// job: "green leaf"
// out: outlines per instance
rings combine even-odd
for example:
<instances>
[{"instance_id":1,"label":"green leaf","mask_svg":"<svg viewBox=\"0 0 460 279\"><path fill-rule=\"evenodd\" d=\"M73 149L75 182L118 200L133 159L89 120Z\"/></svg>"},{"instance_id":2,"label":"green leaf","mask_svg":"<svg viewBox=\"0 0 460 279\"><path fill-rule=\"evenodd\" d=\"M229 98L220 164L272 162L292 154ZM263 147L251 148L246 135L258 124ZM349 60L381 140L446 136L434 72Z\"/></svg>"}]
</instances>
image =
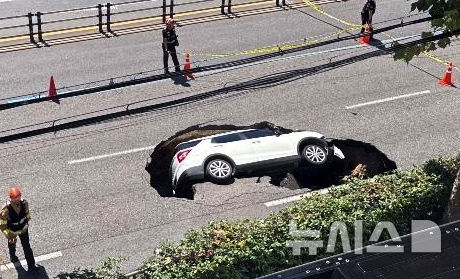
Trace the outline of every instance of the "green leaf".
<instances>
[{"instance_id":1,"label":"green leaf","mask_svg":"<svg viewBox=\"0 0 460 279\"><path fill-rule=\"evenodd\" d=\"M450 38L445 38L443 39L442 39L438 41L438 45L440 48L444 48L448 46L448 44L449 46L451 42Z\"/></svg>"}]
</instances>

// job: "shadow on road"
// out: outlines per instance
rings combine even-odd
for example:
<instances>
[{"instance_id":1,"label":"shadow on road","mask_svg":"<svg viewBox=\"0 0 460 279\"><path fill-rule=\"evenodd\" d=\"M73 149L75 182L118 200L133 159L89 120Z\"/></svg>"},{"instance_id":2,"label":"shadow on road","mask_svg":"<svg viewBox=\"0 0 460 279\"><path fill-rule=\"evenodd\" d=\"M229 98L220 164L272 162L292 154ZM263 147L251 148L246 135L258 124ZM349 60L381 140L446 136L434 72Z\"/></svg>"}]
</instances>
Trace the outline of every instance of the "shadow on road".
<instances>
[{"instance_id":1,"label":"shadow on road","mask_svg":"<svg viewBox=\"0 0 460 279\"><path fill-rule=\"evenodd\" d=\"M375 47L381 50L386 50L387 48L383 43L381 40L373 38L370 45Z\"/></svg>"},{"instance_id":2,"label":"shadow on road","mask_svg":"<svg viewBox=\"0 0 460 279\"><path fill-rule=\"evenodd\" d=\"M180 85L184 87L189 87L191 86L186 77L182 75L178 75L176 76L172 76L171 78L174 82L175 85Z\"/></svg>"},{"instance_id":3,"label":"shadow on road","mask_svg":"<svg viewBox=\"0 0 460 279\"><path fill-rule=\"evenodd\" d=\"M30 272L26 271L22 265L15 265L15 268L17 272L18 276L17 278L20 279L49 279L49 277L46 270L43 266L39 265L37 265L37 269L34 271Z\"/></svg>"}]
</instances>

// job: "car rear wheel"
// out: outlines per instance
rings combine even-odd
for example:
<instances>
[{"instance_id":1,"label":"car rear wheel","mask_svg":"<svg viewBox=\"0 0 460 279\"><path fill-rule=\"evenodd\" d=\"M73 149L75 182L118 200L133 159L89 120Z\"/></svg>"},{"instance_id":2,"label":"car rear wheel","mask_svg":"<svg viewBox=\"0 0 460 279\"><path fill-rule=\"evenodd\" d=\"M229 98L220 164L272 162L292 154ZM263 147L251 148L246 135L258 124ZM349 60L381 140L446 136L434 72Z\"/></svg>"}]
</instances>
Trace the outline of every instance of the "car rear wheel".
<instances>
[{"instance_id":1,"label":"car rear wheel","mask_svg":"<svg viewBox=\"0 0 460 279\"><path fill-rule=\"evenodd\" d=\"M215 182L222 183L227 181L230 180L233 174L233 167L231 163L224 159L218 158L219 159L214 159L208 162L206 166L206 173L208 178L213 182Z\"/></svg>"},{"instance_id":2,"label":"car rear wheel","mask_svg":"<svg viewBox=\"0 0 460 279\"><path fill-rule=\"evenodd\" d=\"M308 143L302 150L302 157L304 161L305 161L309 164L317 166L322 165L324 165L327 161L328 160L327 156L327 152L325 147L316 143Z\"/></svg>"}]
</instances>

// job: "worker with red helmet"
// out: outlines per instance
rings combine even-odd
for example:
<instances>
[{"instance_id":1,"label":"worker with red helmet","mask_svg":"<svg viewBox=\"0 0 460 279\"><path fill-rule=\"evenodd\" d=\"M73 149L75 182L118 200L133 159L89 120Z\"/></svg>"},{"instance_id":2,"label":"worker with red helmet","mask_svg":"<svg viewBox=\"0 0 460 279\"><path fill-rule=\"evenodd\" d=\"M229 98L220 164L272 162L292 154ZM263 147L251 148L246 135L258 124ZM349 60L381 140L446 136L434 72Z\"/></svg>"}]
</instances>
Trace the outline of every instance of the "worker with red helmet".
<instances>
[{"instance_id":1,"label":"worker with red helmet","mask_svg":"<svg viewBox=\"0 0 460 279\"><path fill-rule=\"evenodd\" d=\"M0 213L0 228L8 240L9 253L11 262L18 262L19 260L16 254L16 246L17 238L19 235L28 267L28 271L32 271L36 270L34 255L29 242L29 236L28 232L29 222L31 218L30 215L28 202L22 198L20 189L17 187L15 188L10 188L8 192L8 202L3 207Z\"/></svg>"}]
</instances>

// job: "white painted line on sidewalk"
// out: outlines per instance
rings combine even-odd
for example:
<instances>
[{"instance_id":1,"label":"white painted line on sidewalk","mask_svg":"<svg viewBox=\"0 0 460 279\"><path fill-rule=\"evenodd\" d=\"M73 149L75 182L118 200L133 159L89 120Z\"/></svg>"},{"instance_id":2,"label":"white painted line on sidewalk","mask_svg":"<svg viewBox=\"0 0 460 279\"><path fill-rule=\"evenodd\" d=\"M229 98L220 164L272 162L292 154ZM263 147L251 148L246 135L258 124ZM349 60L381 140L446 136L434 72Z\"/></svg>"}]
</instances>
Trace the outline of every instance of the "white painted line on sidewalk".
<instances>
[{"instance_id":1,"label":"white painted line on sidewalk","mask_svg":"<svg viewBox=\"0 0 460 279\"><path fill-rule=\"evenodd\" d=\"M11 2L14 0L0 0L0 3L5 2Z\"/></svg>"},{"instance_id":2,"label":"white painted line on sidewalk","mask_svg":"<svg viewBox=\"0 0 460 279\"><path fill-rule=\"evenodd\" d=\"M425 90L427 91L423 91L409 94L401 95L393 97L382 99L364 103L362 103L350 106L347 106L346 109L350 109L371 105L387 102L405 98L408 98L421 95L427 94L431 92L430 90Z\"/></svg>"},{"instance_id":3,"label":"white painted line on sidewalk","mask_svg":"<svg viewBox=\"0 0 460 279\"><path fill-rule=\"evenodd\" d=\"M303 194L289 197L281 199L268 202L267 202L263 204L267 207L271 207L283 204L292 202L297 201L308 195L308 192L307 194Z\"/></svg>"},{"instance_id":4,"label":"white painted line on sidewalk","mask_svg":"<svg viewBox=\"0 0 460 279\"><path fill-rule=\"evenodd\" d=\"M289 203L300 200L305 197L309 197L314 193L318 193L322 195L328 193L329 191L329 189L325 188L327 189L323 189L316 191L314 191L303 194L298 195L285 198L277 200L271 201L265 203L263 204L267 207L271 207L280 205L284 204Z\"/></svg>"},{"instance_id":5,"label":"white painted line on sidewalk","mask_svg":"<svg viewBox=\"0 0 460 279\"><path fill-rule=\"evenodd\" d=\"M86 162L98 160L112 157L130 154L133 153L142 152L142 151L154 149L157 146L149 146L147 147L139 148L108 154L101 155L97 156L90 157L76 160L68 161L68 164L73 165L71 164L76 164Z\"/></svg>"},{"instance_id":6,"label":"white painted line on sidewalk","mask_svg":"<svg viewBox=\"0 0 460 279\"><path fill-rule=\"evenodd\" d=\"M42 255L34 258L37 263L60 257L64 256L63 255L61 251L57 251L59 252L50 253L45 255ZM0 271L6 271L11 269L15 269L15 266L25 266L27 265L26 260L21 260L20 262L16 263L9 263L5 265L1 265L0 267Z\"/></svg>"}]
</instances>

